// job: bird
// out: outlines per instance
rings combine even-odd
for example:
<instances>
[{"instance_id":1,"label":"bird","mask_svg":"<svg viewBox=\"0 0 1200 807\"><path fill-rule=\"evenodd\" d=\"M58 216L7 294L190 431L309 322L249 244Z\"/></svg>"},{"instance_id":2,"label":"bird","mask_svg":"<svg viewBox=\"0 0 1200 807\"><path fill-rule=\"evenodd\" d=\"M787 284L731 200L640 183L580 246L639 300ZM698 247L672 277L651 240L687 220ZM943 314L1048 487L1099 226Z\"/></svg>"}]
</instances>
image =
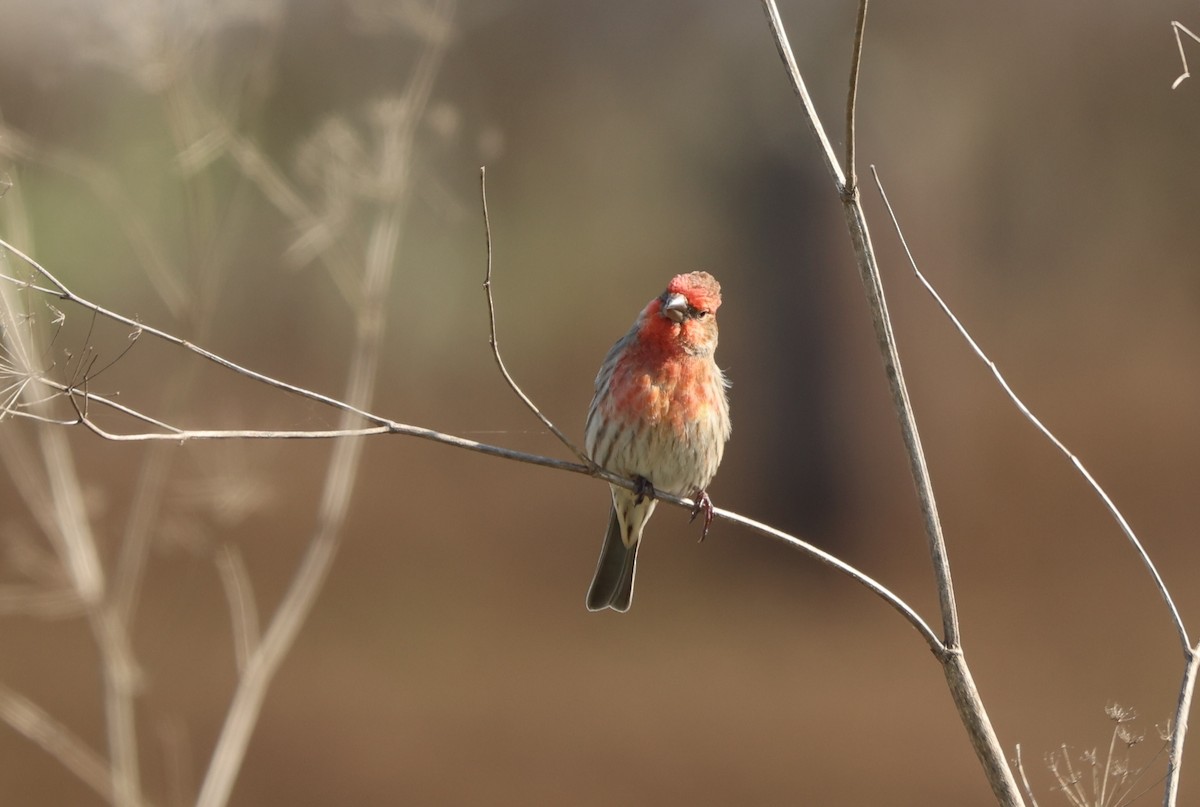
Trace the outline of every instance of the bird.
<instances>
[{"instance_id":1,"label":"bird","mask_svg":"<svg viewBox=\"0 0 1200 807\"><path fill-rule=\"evenodd\" d=\"M722 300L720 283L708 272L697 271L673 276L664 292L645 305L631 328L608 352L595 379L595 390L585 425L585 448L592 461L602 469L637 482L635 491L610 483L611 508L602 550L586 600L587 610L627 612L631 604L637 556L643 530L656 505L656 491L695 499L692 517L704 512L703 540L712 519L712 505L706 489L716 474L731 432L726 377L714 360L718 341L717 312Z\"/></svg>"}]
</instances>

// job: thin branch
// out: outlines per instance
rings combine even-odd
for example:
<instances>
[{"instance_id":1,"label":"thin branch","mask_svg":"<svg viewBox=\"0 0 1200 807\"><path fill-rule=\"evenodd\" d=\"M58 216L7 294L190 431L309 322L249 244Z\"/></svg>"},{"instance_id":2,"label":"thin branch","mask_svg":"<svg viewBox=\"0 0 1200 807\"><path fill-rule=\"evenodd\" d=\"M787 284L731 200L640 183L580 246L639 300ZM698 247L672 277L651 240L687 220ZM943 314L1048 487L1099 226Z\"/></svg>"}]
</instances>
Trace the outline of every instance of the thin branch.
<instances>
[{"instance_id":1,"label":"thin branch","mask_svg":"<svg viewBox=\"0 0 1200 807\"><path fill-rule=\"evenodd\" d=\"M237 668L240 674L244 674L249 658L256 652L260 642L259 619L252 586L242 555L234 545L225 542L217 552L215 562L219 577L229 606Z\"/></svg>"},{"instance_id":2,"label":"thin branch","mask_svg":"<svg viewBox=\"0 0 1200 807\"><path fill-rule=\"evenodd\" d=\"M490 220L488 212L486 185L486 167L480 167L480 188L486 243L486 272L484 286L486 293L489 317L490 333L489 341L495 361L506 383L530 410L559 440L587 465L594 465L590 457L573 443L534 403L522 390L510 374L505 365L498 346L495 310L492 287L492 275L493 255Z\"/></svg>"},{"instance_id":3,"label":"thin branch","mask_svg":"<svg viewBox=\"0 0 1200 807\"><path fill-rule=\"evenodd\" d=\"M859 5L852 55L846 113L846 165L845 170L847 178L844 194L857 195L858 189L855 149L856 145L856 111L862 48L865 35L865 28L868 5L868 0L860 0Z\"/></svg>"},{"instance_id":4,"label":"thin branch","mask_svg":"<svg viewBox=\"0 0 1200 807\"><path fill-rule=\"evenodd\" d=\"M427 429L389 422L377 427L320 431L185 430L167 434L150 433L146 434L117 435L106 432L84 417L77 407L78 420L99 436L111 440L172 440L178 442L197 439L314 439L359 436L387 433L419 437L452 446L501 458L594 477L636 491L636 482L592 465L585 465L482 443ZM794 536L731 511L714 507L714 515L769 537L785 542L846 575L881 598L905 618L923 637L935 653L941 654L946 648L928 625L911 606L880 583L853 566ZM656 499L690 510L695 509L693 500L656 491Z\"/></svg>"},{"instance_id":5,"label":"thin branch","mask_svg":"<svg viewBox=\"0 0 1200 807\"><path fill-rule=\"evenodd\" d=\"M1031 788L1024 769L1022 760L1020 743L1015 745L1015 756L1014 763L1017 771L1021 779L1024 791L1029 803L1029 807L1039 807Z\"/></svg>"},{"instance_id":6,"label":"thin branch","mask_svg":"<svg viewBox=\"0 0 1200 807\"><path fill-rule=\"evenodd\" d=\"M1175 807L1177 801L1184 746L1188 729L1188 721L1197 678L1198 667L1200 667L1200 648L1192 648L1186 655L1186 662L1174 717L1174 723L1170 739L1166 780L1163 803L1165 807Z\"/></svg>"},{"instance_id":7,"label":"thin branch","mask_svg":"<svg viewBox=\"0 0 1200 807\"><path fill-rule=\"evenodd\" d=\"M946 651L939 656L954 703L998 802L1010 807L1024 802L961 650L959 626L949 559L928 467L904 377L874 249L859 195L848 188L799 70L774 0L762 0L775 42L795 92L804 107L806 120L822 147L823 156L843 204L843 210L872 319L874 330L899 423L922 513L929 552L935 576ZM856 35L856 48L860 48L865 26L865 12Z\"/></svg>"},{"instance_id":8,"label":"thin branch","mask_svg":"<svg viewBox=\"0 0 1200 807\"><path fill-rule=\"evenodd\" d=\"M1081 462L1031 411L1012 389L996 365L982 349L919 268L902 231L895 213L885 192L876 169L872 165L874 180L911 267L915 275L975 354L990 370L1005 393L1023 415L1057 448L1065 455L1105 505L1138 555L1167 606L1183 650L1186 655L1191 647L1188 634L1179 611L1160 573L1127 521L1108 494L1099 484Z\"/></svg>"},{"instance_id":9,"label":"thin branch","mask_svg":"<svg viewBox=\"0 0 1200 807\"><path fill-rule=\"evenodd\" d=\"M60 425L76 425L89 419L83 416L89 402L96 402L147 424L163 430L162 438L183 434L185 430L178 428L102 395L41 377L37 381L65 395L73 401L77 396L85 401L83 409L76 407L77 418L71 421L61 422ZM106 435L109 440L127 439L122 435Z\"/></svg>"},{"instance_id":10,"label":"thin branch","mask_svg":"<svg viewBox=\"0 0 1200 807\"><path fill-rule=\"evenodd\" d=\"M805 118L810 128L822 147L824 161L840 193L844 192L846 184L845 177L819 117L798 66L779 13L775 0L762 0L777 49L787 68L787 72L794 91L805 109Z\"/></svg>"},{"instance_id":11,"label":"thin branch","mask_svg":"<svg viewBox=\"0 0 1200 807\"><path fill-rule=\"evenodd\" d=\"M925 456L903 374L896 341L892 328L876 257L860 199L846 194L845 183L799 72L780 20L775 0L762 0L780 53L784 58L793 86L804 105L810 127L822 142L828 166L838 184L848 228L856 253L857 263L867 296L877 341L910 463L910 470L917 490L936 579L943 625L943 640L950 649L959 645L959 626L948 556Z\"/></svg>"},{"instance_id":12,"label":"thin branch","mask_svg":"<svg viewBox=\"0 0 1200 807\"><path fill-rule=\"evenodd\" d=\"M99 652L108 756L107 778L112 802L123 807L139 807L144 801L140 778L134 702L138 673L123 624L115 618L109 603L106 577L84 501L83 493L66 433L41 422L35 432L41 456L38 463L45 476L47 491L44 495L45 512L36 516L45 526L46 532L84 605L88 623ZM21 368L30 375L41 375L34 331L30 326L27 342L20 334L20 329L4 329L13 349L10 355L21 357ZM0 292L4 322L32 322L31 315L17 316L19 306L6 285ZM23 219L22 205L16 204L14 209L18 222ZM61 324L61 313L51 305L57 324Z\"/></svg>"},{"instance_id":13,"label":"thin branch","mask_svg":"<svg viewBox=\"0 0 1200 807\"><path fill-rule=\"evenodd\" d=\"M882 599L902 616L918 631L934 653L940 658L946 654L947 648L921 616L902 599L880 583L853 566L796 537L782 531L727 510L713 507L713 515L747 528L762 535L782 541L826 565L844 574ZM666 495L656 491L654 498L691 509L695 506L691 501Z\"/></svg>"},{"instance_id":14,"label":"thin branch","mask_svg":"<svg viewBox=\"0 0 1200 807\"><path fill-rule=\"evenodd\" d=\"M44 750L100 796L105 802L123 807L114 800L113 785L108 766L104 759L81 739L32 701L0 683L0 718L13 729Z\"/></svg>"},{"instance_id":15,"label":"thin branch","mask_svg":"<svg viewBox=\"0 0 1200 807\"><path fill-rule=\"evenodd\" d=\"M0 246L18 257L51 283L56 288L48 291L61 299L68 300L100 315L142 331L166 342L183 348L213 363L265 384L323 404L339 410L357 415L371 422L380 423L381 419L347 403L307 389L272 378L231 361L188 341L160 329L149 326L92 302L74 293L34 259L1 238Z\"/></svg>"},{"instance_id":16,"label":"thin branch","mask_svg":"<svg viewBox=\"0 0 1200 807\"><path fill-rule=\"evenodd\" d=\"M58 619L78 616L86 612L86 605L75 590L71 588L48 589L34 586L22 585L0 585L0 615L24 614L36 616L43 619Z\"/></svg>"},{"instance_id":17,"label":"thin branch","mask_svg":"<svg viewBox=\"0 0 1200 807\"><path fill-rule=\"evenodd\" d=\"M487 444L421 427L401 423L345 405L339 406L379 425L370 427L321 430L187 430L163 423L103 396L42 379L56 389L67 394L77 417L67 424L81 424L103 439L114 441L168 441L180 443L195 440L238 439L325 439L383 434L392 434L415 437L495 457L593 477L632 490L636 490L636 482L589 464L582 464ZM912 625L936 654L946 649L930 627L911 606L880 583L851 565L794 536L731 511L714 507L714 515L763 535L786 543L844 574L881 598ZM166 430L162 432L118 434L103 429L85 415L75 398L85 398L112 408ZM694 509L694 501L658 491L656 499L690 510ZM217 364L228 366L233 363L216 356ZM72 293L65 288L58 293L74 298ZM107 315L105 309L97 307L100 315ZM167 340L178 344L181 340L171 337ZM271 379L271 386L285 386ZM147 333L156 334L156 329L146 328ZM253 372L253 377L264 377Z\"/></svg>"},{"instance_id":18,"label":"thin branch","mask_svg":"<svg viewBox=\"0 0 1200 807\"><path fill-rule=\"evenodd\" d=\"M1183 69L1182 74L1176 78L1171 87L1173 90L1180 86L1184 80L1190 77L1190 74L1186 59L1184 48L1180 34L1185 34L1193 40L1200 43L1200 38L1194 33L1177 21L1172 21L1171 24L1179 52Z\"/></svg>"},{"instance_id":19,"label":"thin branch","mask_svg":"<svg viewBox=\"0 0 1200 807\"><path fill-rule=\"evenodd\" d=\"M197 807L223 807L227 804L272 680L304 624L338 553L365 442L361 439L337 440L331 453L309 545L286 592L240 678L196 801ZM395 266L411 191L409 179L417 126L426 107L447 40L432 41L422 52L404 95L403 116L381 134L379 170L390 193L387 203L377 210L366 247L356 342L346 380L345 396L354 405L343 405L342 428L349 428L354 415L360 415L373 397L383 349L384 306ZM454 0L439 0L435 8L439 19L450 21Z\"/></svg>"}]
</instances>

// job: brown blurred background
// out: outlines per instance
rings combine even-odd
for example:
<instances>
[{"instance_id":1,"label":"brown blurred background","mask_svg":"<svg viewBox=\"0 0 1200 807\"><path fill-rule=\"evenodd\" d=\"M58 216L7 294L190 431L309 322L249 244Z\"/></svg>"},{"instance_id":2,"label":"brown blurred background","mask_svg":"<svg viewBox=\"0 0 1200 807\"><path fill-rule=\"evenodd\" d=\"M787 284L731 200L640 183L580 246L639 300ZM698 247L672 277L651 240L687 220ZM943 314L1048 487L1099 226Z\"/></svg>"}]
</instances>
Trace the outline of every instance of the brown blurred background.
<instances>
[{"instance_id":1,"label":"brown blurred background","mask_svg":"<svg viewBox=\"0 0 1200 807\"><path fill-rule=\"evenodd\" d=\"M649 532L631 613L587 614L582 602L602 537L607 493L601 482L396 436L369 441L340 555L320 599L268 694L231 805L985 805L993 802L935 663L917 634L877 599L798 553L718 521L703 546L681 510L662 507ZM920 519L839 207L755 2L460 1L409 164L410 200L389 298L385 356L372 410L397 420L526 451L567 456L504 386L488 351L477 167L487 163L499 334L509 367L546 414L577 439L602 355L673 273L706 267L724 284L720 359L733 381L734 437L711 493L718 504L794 532L870 572L938 623ZM1107 486L1160 566L1194 634L1200 629L1197 467L1200 450L1200 226L1200 77L1169 89L1181 69L1170 20L1200 28L1196 3L942 2L874 3L864 56L859 119L860 170L877 164L920 264L1030 405ZM0 227L80 294L275 377L341 396L356 317L321 262L287 259L302 234L204 133L223 125L244 135L318 208L341 164L312 145L333 120L369 151L376 103L403 93L422 47L442 30L427 3L378 0L180 3L8 0L0 33L0 146L12 188L0 201ZM1164 769L1155 727L1171 716L1183 660L1165 608L1119 530L1068 463L1015 411L909 273L872 188L864 189L950 547L968 657L1004 746L1020 745L1041 804L1065 804L1041 760L1064 742L1077 752L1109 743L1108 702L1137 708L1147 740L1131 752L1151 786ZM145 791L159 805L194 800L236 682L229 613L213 561L230 544L244 557L265 624L310 538L330 442L188 443L165 452L166 488L132 631L143 683L136 714ZM336 425L336 414L235 377L146 338L92 386L183 427L313 429ZM0 679L105 752L98 653L83 620L7 615L0 623ZM855 8L853 2L781 4L799 61L838 149ZM73 431L70 442L107 570L115 563L149 448ZM6 805L102 804L47 752L0 724L0 793ZM27 583L17 550L50 546L9 478L0 485L5 585ZM166 304L129 232L144 222L184 300ZM67 326L47 355L59 364L88 344L89 315L67 307ZM370 200L354 199L337 251L359 266ZM122 348L128 328L98 322L90 338L104 361ZM1184 803L1200 798L1194 737L1183 778ZM97 166L129 207L98 190Z\"/></svg>"}]
</instances>

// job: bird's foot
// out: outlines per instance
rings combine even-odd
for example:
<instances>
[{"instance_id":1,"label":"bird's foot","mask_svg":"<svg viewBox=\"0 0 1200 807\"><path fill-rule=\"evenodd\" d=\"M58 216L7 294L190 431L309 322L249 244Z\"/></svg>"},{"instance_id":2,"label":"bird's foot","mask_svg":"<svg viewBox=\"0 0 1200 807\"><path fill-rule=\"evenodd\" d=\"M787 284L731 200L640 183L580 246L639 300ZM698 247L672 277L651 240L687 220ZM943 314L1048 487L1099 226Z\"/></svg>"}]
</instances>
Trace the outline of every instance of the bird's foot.
<instances>
[{"instance_id":1,"label":"bird's foot","mask_svg":"<svg viewBox=\"0 0 1200 807\"><path fill-rule=\"evenodd\" d=\"M711 524L713 520L713 505L711 499L706 491L698 491L695 497L695 503L691 513L690 521L694 521L697 516L702 512L704 514L702 535L699 540L703 542L707 536Z\"/></svg>"},{"instance_id":2,"label":"bird's foot","mask_svg":"<svg viewBox=\"0 0 1200 807\"><path fill-rule=\"evenodd\" d=\"M641 476L634 476L635 488L634 487L635 499L635 504L640 505L645 499L654 499L656 495L653 485L649 480Z\"/></svg>"}]
</instances>

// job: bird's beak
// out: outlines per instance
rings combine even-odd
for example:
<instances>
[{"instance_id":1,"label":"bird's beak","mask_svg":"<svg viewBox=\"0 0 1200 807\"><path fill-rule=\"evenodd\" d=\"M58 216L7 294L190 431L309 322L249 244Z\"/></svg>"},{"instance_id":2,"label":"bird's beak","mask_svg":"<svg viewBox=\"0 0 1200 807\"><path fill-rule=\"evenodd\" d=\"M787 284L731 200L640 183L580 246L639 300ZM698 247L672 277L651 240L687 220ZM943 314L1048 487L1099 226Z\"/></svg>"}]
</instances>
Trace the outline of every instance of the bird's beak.
<instances>
[{"instance_id":1,"label":"bird's beak","mask_svg":"<svg viewBox=\"0 0 1200 807\"><path fill-rule=\"evenodd\" d=\"M661 309L661 314L676 323L681 323L687 315L689 306L686 298L682 294L675 293L666 296Z\"/></svg>"}]
</instances>

